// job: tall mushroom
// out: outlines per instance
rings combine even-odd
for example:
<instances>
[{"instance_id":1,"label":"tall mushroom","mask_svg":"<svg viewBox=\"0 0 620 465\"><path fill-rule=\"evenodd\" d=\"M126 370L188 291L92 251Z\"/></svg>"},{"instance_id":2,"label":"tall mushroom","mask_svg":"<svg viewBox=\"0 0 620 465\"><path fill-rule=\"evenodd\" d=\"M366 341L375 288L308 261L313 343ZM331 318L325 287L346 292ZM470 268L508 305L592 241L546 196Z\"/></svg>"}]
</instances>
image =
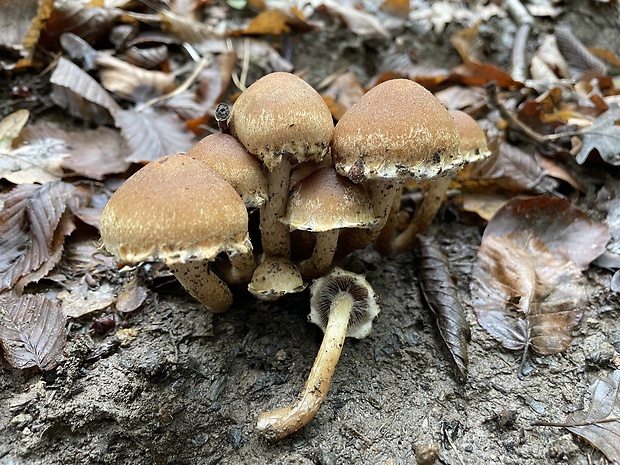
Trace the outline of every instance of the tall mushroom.
<instances>
[{"instance_id":1,"label":"tall mushroom","mask_svg":"<svg viewBox=\"0 0 620 465\"><path fill-rule=\"evenodd\" d=\"M261 413L257 422L257 430L268 439L274 441L282 439L303 427L313 418L327 396L332 377L343 347L345 337L364 338L370 334L373 319L380 313L376 294L363 276L340 269L335 267L330 274L315 281L311 287L311 311L309 320L319 326L324 332L324 338L308 378L298 400L289 406Z\"/></svg>"},{"instance_id":2,"label":"tall mushroom","mask_svg":"<svg viewBox=\"0 0 620 465\"><path fill-rule=\"evenodd\" d=\"M279 221L284 216L287 202L292 164L309 160L320 161L327 152L333 128L333 121L329 109L317 91L300 78L290 73L276 72L267 75L258 80L242 93L234 103L229 119L230 130L249 151L260 159L268 169L268 201L260 214L260 224L263 247L266 256L280 256L288 258L290 254L290 240L288 228Z\"/></svg>"},{"instance_id":3,"label":"tall mushroom","mask_svg":"<svg viewBox=\"0 0 620 465\"><path fill-rule=\"evenodd\" d=\"M219 253L240 254L251 253L251 247L248 234L248 220L247 211L241 199L232 186L204 164L181 154L162 157L145 166L124 182L112 196L104 209L101 219L101 242L108 251L124 262L132 264L147 261L164 261L188 292L213 312L222 312L232 304L232 295L226 284L219 279L209 268L209 264Z\"/></svg>"},{"instance_id":4,"label":"tall mushroom","mask_svg":"<svg viewBox=\"0 0 620 465\"><path fill-rule=\"evenodd\" d=\"M333 167L325 167L314 171L301 181L290 194L286 217L282 220L292 230L301 230L314 232L316 240L311 257L299 263L299 268L303 277L311 279L318 278L327 272L331 266L337 246L340 230L344 228L369 228L376 222L369 196L361 186L353 184L348 178L337 174Z\"/></svg>"},{"instance_id":5,"label":"tall mushroom","mask_svg":"<svg viewBox=\"0 0 620 465\"><path fill-rule=\"evenodd\" d=\"M351 108L340 119L334 130L331 144L333 161L338 172L348 177L354 182L362 182L367 185L370 192L374 210L379 222L368 236L368 243L375 239L388 220L388 215L404 181L410 179L417 181L434 178L456 163L458 158L458 134L454 121L440 101L424 87L408 79L395 79L383 82L370 90Z\"/></svg>"},{"instance_id":6,"label":"tall mushroom","mask_svg":"<svg viewBox=\"0 0 620 465\"><path fill-rule=\"evenodd\" d=\"M485 133L475 120L466 113L458 110L450 110L449 113L453 118L459 133L459 145L460 157L463 163L446 170L441 176L431 182L425 198L416 212L408 227L395 238L394 245L395 249L401 251L410 249L414 246L415 236L418 232L426 232L434 219L452 180L455 175L464 165L478 162L487 158L490 154Z\"/></svg>"}]
</instances>

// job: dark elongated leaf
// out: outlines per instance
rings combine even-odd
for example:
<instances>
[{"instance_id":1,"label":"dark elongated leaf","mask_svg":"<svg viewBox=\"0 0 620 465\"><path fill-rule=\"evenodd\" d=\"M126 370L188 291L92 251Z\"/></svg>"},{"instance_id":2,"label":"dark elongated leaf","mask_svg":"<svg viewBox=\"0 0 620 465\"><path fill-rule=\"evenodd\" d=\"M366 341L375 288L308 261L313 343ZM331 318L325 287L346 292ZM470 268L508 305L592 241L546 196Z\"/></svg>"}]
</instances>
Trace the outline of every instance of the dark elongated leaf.
<instances>
[{"instance_id":1,"label":"dark elongated leaf","mask_svg":"<svg viewBox=\"0 0 620 465\"><path fill-rule=\"evenodd\" d=\"M583 135L583 143L581 149L577 155L576 160L579 164L583 164L587 159L591 151L596 149L603 160L612 165L616 166L620 165L620 134L620 127L617 123L620 119L620 108L617 106L611 107L597 118L590 127L582 130Z\"/></svg>"},{"instance_id":2,"label":"dark elongated leaf","mask_svg":"<svg viewBox=\"0 0 620 465\"><path fill-rule=\"evenodd\" d=\"M566 60L573 75L574 76L589 71L596 71L602 74L606 74L607 67L604 62L589 51L586 47L572 32L568 27L556 27L555 34L558 48Z\"/></svg>"},{"instance_id":3,"label":"dark elongated leaf","mask_svg":"<svg viewBox=\"0 0 620 465\"><path fill-rule=\"evenodd\" d=\"M65 109L73 116L91 120L98 124L102 125L111 123L113 115L121 108L102 86L83 70L68 60L61 57L49 81L54 85L51 97L56 104Z\"/></svg>"},{"instance_id":4,"label":"dark elongated leaf","mask_svg":"<svg viewBox=\"0 0 620 465\"><path fill-rule=\"evenodd\" d=\"M127 158L127 161L139 163L148 162L165 155L188 151L195 143L194 136L186 129L184 125L175 114L156 110L149 108L141 112L131 109L117 112L115 118L116 124L120 129L127 143L130 154Z\"/></svg>"},{"instance_id":5,"label":"dark elongated leaf","mask_svg":"<svg viewBox=\"0 0 620 465\"><path fill-rule=\"evenodd\" d=\"M12 366L22 369L36 366L43 370L53 369L57 364L56 357L62 350L66 341L67 334L65 325L66 319L58 304L42 295L24 295L20 296L10 293L4 293L0 299L0 341L4 349L6 359Z\"/></svg>"},{"instance_id":6,"label":"dark elongated leaf","mask_svg":"<svg viewBox=\"0 0 620 465\"><path fill-rule=\"evenodd\" d=\"M464 310L458 298L457 289L452 280L448 261L436 242L425 235L417 235L416 247L417 261L421 289L428 304L435 315L437 324L440 334L448 349L456 365L460 376L464 382L467 378L467 369L468 363L467 344L470 338L470 330L466 319Z\"/></svg>"},{"instance_id":7,"label":"dark elongated leaf","mask_svg":"<svg viewBox=\"0 0 620 465\"><path fill-rule=\"evenodd\" d=\"M78 203L78 192L75 186L59 181L42 185L28 184L18 186L2 197L5 205L0 213L0 291L13 288L19 280L42 269L49 271L59 260L65 235L69 234L73 228L68 218L62 221L68 206Z\"/></svg>"}]
</instances>

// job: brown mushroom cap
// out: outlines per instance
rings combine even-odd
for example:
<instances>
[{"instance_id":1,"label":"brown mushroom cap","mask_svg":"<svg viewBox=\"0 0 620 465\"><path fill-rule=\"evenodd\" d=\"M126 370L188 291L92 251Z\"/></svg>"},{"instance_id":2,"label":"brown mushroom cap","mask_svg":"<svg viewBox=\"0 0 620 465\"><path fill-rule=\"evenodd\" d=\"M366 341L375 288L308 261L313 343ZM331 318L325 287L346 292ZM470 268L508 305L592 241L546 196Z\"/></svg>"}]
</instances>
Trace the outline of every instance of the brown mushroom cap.
<instances>
[{"instance_id":1,"label":"brown mushroom cap","mask_svg":"<svg viewBox=\"0 0 620 465\"><path fill-rule=\"evenodd\" d=\"M334 129L331 146L334 163L338 172L357 182L367 179L379 178L386 179L403 179L410 176L417 181L433 178L442 172L459 164L458 134L454 121L440 101L424 87L408 79L395 79L383 82L370 90L351 108L344 114Z\"/></svg>"},{"instance_id":2,"label":"brown mushroom cap","mask_svg":"<svg viewBox=\"0 0 620 465\"><path fill-rule=\"evenodd\" d=\"M459 110L450 110L449 113L453 118L457 127L460 137L460 152L466 163L472 163L477 162L486 158L491 154L487 146L487 141L485 133L475 120L471 116L464 112Z\"/></svg>"},{"instance_id":3,"label":"brown mushroom cap","mask_svg":"<svg viewBox=\"0 0 620 465\"><path fill-rule=\"evenodd\" d=\"M153 161L131 176L113 195L104 209L101 220L101 236L104 246L112 253L127 263L162 260L169 264L184 262L191 260L211 260L221 252L245 253L251 250L248 234L248 217L246 208L234 188L203 163L184 155L169 155Z\"/></svg>"},{"instance_id":4,"label":"brown mushroom cap","mask_svg":"<svg viewBox=\"0 0 620 465\"><path fill-rule=\"evenodd\" d=\"M282 257L267 257L264 261L259 264L255 270L251 281L248 286L249 292L260 300L267 301L274 301L287 294L300 292L307 288L298 269L291 261Z\"/></svg>"},{"instance_id":5,"label":"brown mushroom cap","mask_svg":"<svg viewBox=\"0 0 620 465\"><path fill-rule=\"evenodd\" d=\"M257 156L271 170L279 164L283 155L288 154L293 158L293 162L312 160L320 161L327 152L333 128L333 120L329 109L317 91L302 79L292 74L283 72L276 72L267 75L256 81L238 97L233 106L229 120L231 133L239 139L249 152Z\"/></svg>"},{"instance_id":6,"label":"brown mushroom cap","mask_svg":"<svg viewBox=\"0 0 620 465\"><path fill-rule=\"evenodd\" d=\"M305 178L300 183L291 193L289 199L287 214L283 221L292 230L303 230L319 232L342 228L355 227L367 227L376 221L369 196L361 186L353 184L349 179L337 174L333 167L324 167L313 172Z\"/></svg>"},{"instance_id":7,"label":"brown mushroom cap","mask_svg":"<svg viewBox=\"0 0 620 465\"><path fill-rule=\"evenodd\" d=\"M186 155L200 161L204 162L222 178L230 183L242 198L247 207L254 208L262 206L267 198L267 179L260 161L248 152L245 148L237 139L230 135L221 133L216 133L205 137L194 146Z\"/></svg>"}]
</instances>

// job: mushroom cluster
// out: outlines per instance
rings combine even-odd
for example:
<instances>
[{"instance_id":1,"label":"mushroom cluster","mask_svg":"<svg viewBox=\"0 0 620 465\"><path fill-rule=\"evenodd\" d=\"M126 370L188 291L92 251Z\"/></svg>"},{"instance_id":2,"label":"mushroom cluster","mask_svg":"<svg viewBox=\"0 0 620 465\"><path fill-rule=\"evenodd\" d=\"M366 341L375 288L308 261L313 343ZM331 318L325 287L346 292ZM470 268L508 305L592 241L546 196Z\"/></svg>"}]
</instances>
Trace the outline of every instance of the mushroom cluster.
<instances>
[{"instance_id":1,"label":"mushroom cluster","mask_svg":"<svg viewBox=\"0 0 620 465\"><path fill-rule=\"evenodd\" d=\"M326 335L301 398L291 406L261 414L257 427L268 439L279 439L303 427L314 415L325 398L345 336L365 338L378 311L375 293L363 277L337 268L334 263L353 251L373 243L382 253L409 249L416 232L425 230L433 220L451 178L462 165L487 157L485 134L468 115L450 114L428 90L411 80L397 79L383 82L366 93L334 126L329 108L315 89L294 74L278 72L261 77L237 98L226 119L217 117L222 133L208 135L186 153L162 157L140 169L115 192L104 209L101 221L101 242L107 250L128 264L157 260L164 261L186 290L212 312L224 312L232 303L232 286L247 286L248 291L261 300L275 300L286 294L303 291L311 279L312 311L310 319L321 327ZM395 238L395 218L399 210L401 188L407 180L432 182L428 195L408 228Z\"/></svg>"}]
</instances>

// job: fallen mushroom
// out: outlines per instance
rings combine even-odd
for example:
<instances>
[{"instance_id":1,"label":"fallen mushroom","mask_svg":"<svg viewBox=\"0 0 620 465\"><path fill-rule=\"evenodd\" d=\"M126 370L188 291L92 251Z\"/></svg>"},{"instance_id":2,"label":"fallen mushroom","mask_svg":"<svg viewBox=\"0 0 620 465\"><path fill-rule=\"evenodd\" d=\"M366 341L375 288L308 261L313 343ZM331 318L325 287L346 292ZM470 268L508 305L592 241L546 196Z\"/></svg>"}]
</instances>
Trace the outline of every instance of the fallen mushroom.
<instances>
[{"instance_id":1,"label":"fallen mushroom","mask_svg":"<svg viewBox=\"0 0 620 465\"><path fill-rule=\"evenodd\" d=\"M402 184L408 179L418 181L434 178L458 162L458 133L454 122L440 101L421 85L406 79L393 79L380 84L370 90L350 109L343 115L334 129L331 145L334 164L338 172L348 177L354 182L364 182L370 193L375 214L380 220L366 237L366 244L372 242L386 224L396 196L400 193ZM386 252L390 250L391 233L385 244L377 244ZM366 234L361 230L355 230L355 235Z\"/></svg>"},{"instance_id":2,"label":"fallen mushroom","mask_svg":"<svg viewBox=\"0 0 620 465\"><path fill-rule=\"evenodd\" d=\"M407 228L397 236L394 242L394 248L399 251L409 250L414 247L415 235L419 232L423 233L427 231L436 215L452 180L456 173L467 164L475 163L485 159L490 155L487 145L487 141L485 133L475 120L467 114L458 110L450 110L449 114L453 117L459 134L459 151L462 162L451 168L446 169L443 175L431 181L427 194Z\"/></svg>"},{"instance_id":3,"label":"fallen mushroom","mask_svg":"<svg viewBox=\"0 0 620 465\"><path fill-rule=\"evenodd\" d=\"M209 268L209 264L219 253L240 254L252 253L248 233L248 217L246 208L234 188L204 164L181 154L162 157L146 165L125 181L112 196L103 211L101 219L101 242L108 251L126 263L132 264L148 261L164 261L186 290L212 312L222 312L232 304L232 294L227 285L218 278Z\"/></svg>"},{"instance_id":4,"label":"fallen mushroom","mask_svg":"<svg viewBox=\"0 0 620 465\"><path fill-rule=\"evenodd\" d=\"M311 287L311 311L309 320L321 327L325 334L320 349L299 399L290 406L261 413L257 422L257 430L269 440L277 441L295 432L307 424L315 415L327 396L332 377L343 347L345 337L364 338L370 333L373 319L380 313L376 294L363 276L340 269L335 267L330 274L315 281Z\"/></svg>"},{"instance_id":5,"label":"fallen mushroom","mask_svg":"<svg viewBox=\"0 0 620 465\"><path fill-rule=\"evenodd\" d=\"M290 258L290 240L288 228L279 221L284 216L287 202L292 164L310 160L319 161L326 155L333 128L333 121L329 109L318 92L303 80L293 74L282 72L276 72L267 75L256 81L238 97L232 108L229 119L230 132L239 139L249 152L258 157L268 169L268 192L269 202L261 209L260 218L261 238L264 252L268 256L279 256Z\"/></svg>"},{"instance_id":6,"label":"fallen mushroom","mask_svg":"<svg viewBox=\"0 0 620 465\"><path fill-rule=\"evenodd\" d=\"M298 230L310 231L315 234L316 240L312 254L309 258L299 263L299 269L303 277L311 279L318 278L326 273L331 266L336 250L341 229L346 228L370 228L376 222L369 196L361 186L353 184L348 178L338 175L333 167L325 167L314 171L302 180L290 194L286 215L282 222L289 225L291 231Z\"/></svg>"}]
</instances>

